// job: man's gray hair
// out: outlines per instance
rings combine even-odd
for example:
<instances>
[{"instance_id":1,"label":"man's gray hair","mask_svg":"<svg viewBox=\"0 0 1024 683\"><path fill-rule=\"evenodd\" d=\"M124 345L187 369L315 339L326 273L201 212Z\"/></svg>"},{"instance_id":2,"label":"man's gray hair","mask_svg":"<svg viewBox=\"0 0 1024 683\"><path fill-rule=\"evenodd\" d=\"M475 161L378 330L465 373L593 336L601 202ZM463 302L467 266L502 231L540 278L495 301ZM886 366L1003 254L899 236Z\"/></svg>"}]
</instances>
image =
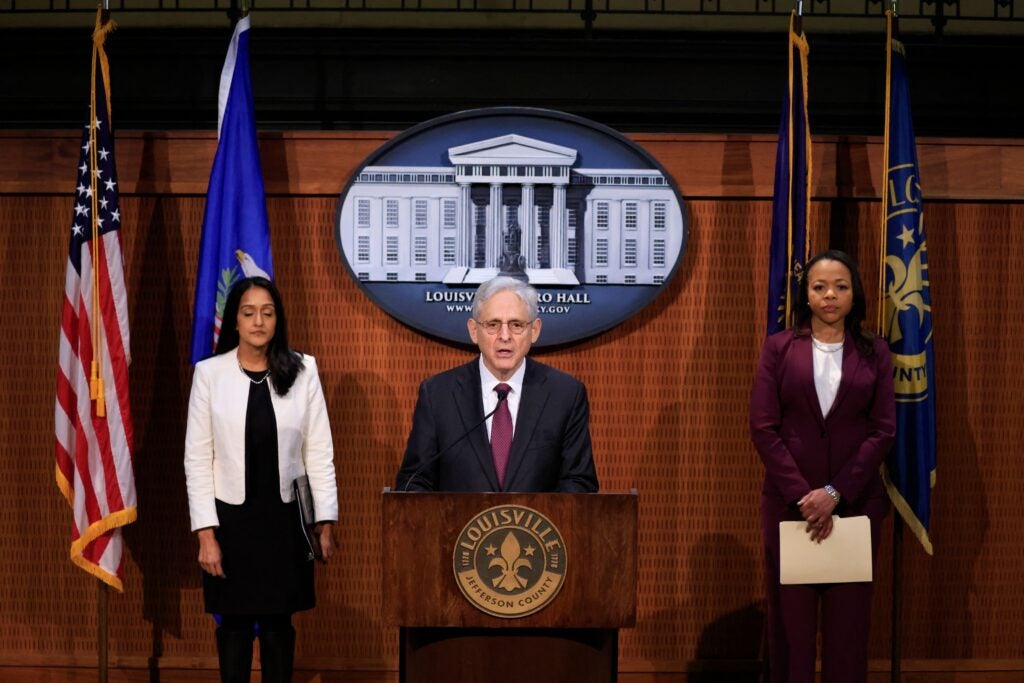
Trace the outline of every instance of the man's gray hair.
<instances>
[{"instance_id":1,"label":"man's gray hair","mask_svg":"<svg viewBox=\"0 0 1024 683\"><path fill-rule=\"evenodd\" d=\"M480 310L484 303L496 294L506 291L510 291L514 293L526 304L529 321L535 320L538 316L538 291L529 284L518 279L506 276L498 276L481 284L476 291L472 306L472 315L474 320L479 320Z\"/></svg>"}]
</instances>

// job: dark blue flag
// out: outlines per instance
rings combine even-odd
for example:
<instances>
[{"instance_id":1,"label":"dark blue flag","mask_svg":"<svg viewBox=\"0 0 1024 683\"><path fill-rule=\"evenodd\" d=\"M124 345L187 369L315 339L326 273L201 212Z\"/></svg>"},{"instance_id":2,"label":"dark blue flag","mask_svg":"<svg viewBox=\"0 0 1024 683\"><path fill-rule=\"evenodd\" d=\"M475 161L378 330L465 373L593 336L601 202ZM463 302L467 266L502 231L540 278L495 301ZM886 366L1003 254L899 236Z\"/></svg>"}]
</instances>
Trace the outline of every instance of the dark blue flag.
<instances>
[{"instance_id":1,"label":"dark blue flag","mask_svg":"<svg viewBox=\"0 0 1024 683\"><path fill-rule=\"evenodd\" d=\"M928 553L933 553L929 533L931 490L934 484L936 467L935 432L935 389L930 284L921 187L912 122L904 47L893 35L893 19L890 12L888 20L888 59L886 132L885 137L886 183L883 198L883 238L884 242L882 331L889 344L893 359L897 414L897 441L882 471L887 489L896 509Z\"/></svg>"},{"instance_id":2,"label":"dark blue flag","mask_svg":"<svg viewBox=\"0 0 1024 683\"><path fill-rule=\"evenodd\" d=\"M263 181L257 144L254 107L249 68L249 17L244 17L236 26L221 75L219 106L219 141L211 173L203 222L196 290L190 360L193 364L213 354L227 294L235 282L245 277L259 275L272 279L273 271Z\"/></svg>"},{"instance_id":3,"label":"dark blue flag","mask_svg":"<svg viewBox=\"0 0 1024 683\"><path fill-rule=\"evenodd\" d=\"M803 32L795 30L794 25L798 19L794 12L790 19L788 84L783 100L776 159L771 242L769 258L769 275L767 313L767 335L779 332L791 324L794 304L807 255L807 224L811 162L810 131L807 110L807 60L809 47Z\"/></svg>"}]
</instances>

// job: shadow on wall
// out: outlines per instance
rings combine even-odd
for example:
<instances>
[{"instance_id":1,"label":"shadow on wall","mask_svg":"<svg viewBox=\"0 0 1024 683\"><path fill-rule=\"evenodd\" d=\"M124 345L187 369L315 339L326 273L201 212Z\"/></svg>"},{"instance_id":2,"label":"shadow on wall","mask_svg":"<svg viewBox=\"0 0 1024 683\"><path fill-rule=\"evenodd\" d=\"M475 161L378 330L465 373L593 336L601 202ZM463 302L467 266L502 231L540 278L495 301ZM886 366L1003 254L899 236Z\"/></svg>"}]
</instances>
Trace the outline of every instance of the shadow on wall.
<instances>
[{"instance_id":1,"label":"shadow on wall","mask_svg":"<svg viewBox=\"0 0 1024 683\"><path fill-rule=\"evenodd\" d=\"M331 411L339 501L339 523L336 527L335 538L339 552L326 567L317 565L317 608L297 616L296 624L300 634L297 644L296 667L301 670L308 663L330 658L382 662L397 657L397 629L386 628L383 622L380 574L366 570L368 560L381 557L380 529L381 489L393 485L405 434L397 423L407 418L395 412L394 390L386 378L370 372L339 372L332 364L335 358L323 354L324 363L320 369L326 400ZM336 637L338 632L348 634L343 640ZM346 582L339 577L352 577Z\"/></svg>"},{"instance_id":2,"label":"shadow on wall","mask_svg":"<svg viewBox=\"0 0 1024 683\"><path fill-rule=\"evenodd\" d=\"M713 342L696 349L685 370L685 378L701 378L720 410L692 426L695 444L712 444L717 456L707 462L709 497L702 514L712 517L720 511L734 509L729 483L749 479L751 492L759 490L760 466L748 440L746 411L759 345L733 344L733 340L761 340L766 308L755 276L762 270L757 244L769 238L771 217L750 204L733 203L725 208L728 224L744 236L726 250L707 250L709 277L702 284L698 309L704 313L704 328L712 331ZM720 531L707 531L690 546L688 573L690 592L688 609L700 630L692 658L686 665L688 683L755 683L762 679L765 616L760 577L761 552L758 541L744 543L740 537ZM722 163L722 175L738 188L754 189L755 180L749 144L728 143ZM757 505L748 505L740 528L757 528ZM728 287L721 287L718 277L729 272L751 273ZM748 310L748 315L722 317L716 313L725 310ZM711 374L705 364L717 369Z\"/></svg>"},{"instance_id":3,"label":"shadow on wall","mask_svg":"<svg viewBox=\"0 0 1024 683\"><path fill-rule=\"evenodd\" d=\"M682 476L682 459L677 455L683 451L678 417L685 406L679 402L672 402L662 407L655 422L639 442L646 445L642 457L638 458L634 478L639 490L639 515L641 520L664 519L673 521L662 526L646 525L641 521L639 531L639 582L652 581L667 587L664 592L653 597L652 603L659 607L648 612L648 591L638 590L638 617L636 627L626 637L633 638L643 659L654 661L668 659L683 649L683 631L686 618L676 587L685 583L684 567L678 554L686 542L681 523L676 523L686 491Z\"/></svg>"},{"instance_id":4,"label":"shadow on wall","mask_svg":"<svg viewBox=\"0 0 1024 683\"><path fill-rule=\"evenodd\" d=\"M158 198L138 199L141 242L135 246L132 268L132 346L131 391L134 427L134 462L138 504L138 521L125 529L124 538L131 557L142 577L142 617L151 624L152 640L149 654L150 680L159 680L158 662L164 653L164 635L182 636L182 592L186 587L195 588L201 575L194 555L195 545L191 537L182 459L190 375L187 344L191 310L185 273L168 265L181 259L183 248L177 229L183 219L175 202Z\"/></svg>"},{"instance_id":5,"label":"shadow on wall","mask_svg":"<svg viewBox=\"0 0 1024 683\"><path fill-rule=\"evenodd\" d=\"M929 226L930 235L940 234L936 242L947 242L936 250L929 249L929 258L937 275L933 285L937 419L937 483L932 492L931 535L936 556L927 558L910 530L904 530L904 591L909 597L914 592L914 566L923 567L928 589L917 598L923 606L927 650L919 656L969 659L975 656L975 630L986 620L971 608L977 593L978 566L985 548L990 546L992 501L979 462L979 453L1001 444L997 432L979 428L987 418L1007 425L1008 434L1014 433L1014 410L999 398L1017 393L1010 388L1019 379L1001 363L982 363L966 341L972 336L971 321L983 322L985 331L996 330L986 347L996 358L1011 358L1019 354L1019 339L1008 332L1001 314L985 315L992 302L988 287L973 287L972 279L1005 284L1004 277L1020 267L1011 245L993 249L970 245L957 224L958 216L951 207L926 207L937 218ZM1019 223L1020 213L1002 206L1001 215L993 216L992 225L1007 226ZM946 381L950 377L968 378L965 386L956 387ZM903 617L905 635L912 618L905 601ZM974 315L961 315L957 311L974 311ZM943 568L941 575L935 568L941 560ZM976 275L980 270L994 275Z\"/></svg>"},{"instance_id":6,"label":"shadow on wall","mask_svg":"<svg viewBox=\"0 0 1024 683\"><path fill-rule=\"evenodd\" d=\"M762 677L761 661L765 613L761 600L754 597L757 575L758 551L746 547L731 535L719 533L703 535L690 556L691 583L696 589L692 599L696 614L701 614L712 608L725 610L704 626L699 638L694 659L689 664L688 683L757 683Z\"/></svg>"}]
</instances>

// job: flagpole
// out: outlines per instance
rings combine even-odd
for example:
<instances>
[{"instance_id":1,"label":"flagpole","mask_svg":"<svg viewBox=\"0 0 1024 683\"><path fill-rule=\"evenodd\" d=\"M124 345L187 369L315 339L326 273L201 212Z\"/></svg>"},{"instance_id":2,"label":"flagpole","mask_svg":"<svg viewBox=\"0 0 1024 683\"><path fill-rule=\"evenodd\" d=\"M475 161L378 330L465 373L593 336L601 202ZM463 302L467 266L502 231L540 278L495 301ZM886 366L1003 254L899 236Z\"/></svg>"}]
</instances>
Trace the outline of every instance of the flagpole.
<instances>
[{"instance_id":1,"label":"flagpole","mask_svg":"<svg viewBox=\"0 0 1024 683\"><path fill-rule=\"evenodd\" d=\"M903 554L903 533L904 525L900 513L893 513L893 565L892 569L893 593L891 620L891 683L900 683L901 674L902 606L902 576Z\"/></svg>"},{"instance_id":2,"label":"flagpole","mask_svg":"<svg viewBox=\"0 0 1024 683\"><path fill-rule=\"evenodd\" d=\"M891 94L892 52L892 23L891 14L887 10L886 17L887 22L886 49L886 69L884 115L883 147L882 192L881 201L882 211L880 223L879 265L878 286L878 307L876 319L877 332L884 337L885 331L883 322L885 294L884 288L888 201L889 193L889 145Z\"/></svg>"},{"instance_id":3,"label":"flagpole","mask_svg":"<svg viewBox=\"0 0 1024 683\"><path fill-rule=\"evenodd\" d=\"M98 615L97 643L98 653L98 683L108 683L108 622L109 592L107 584L103 580L97 579L98 591ZM109 20L109 0L102 0L102 9L98 28L106 24ZM101 389L99 400L97 404L97 415L105 415L105 408L102 404L105 398ZM92 128L95 130L95 88L93 88L93 108L90 114ZM97 167L95 157L95 135L93 135L93 170ZM93 291L93 301L98 303L99 295L99 290L97 286ZM99 240L95 239L93 243L93 251L95 255L98 251ZM91 77L95 78L96 69L94 64ZM95 203L99 192L94 192L93 198ZM94 221L98 214L93 212ZM111 124L108 112L108 126ZM110 96L105 87L105 95ZM98 350L99 346L93 346ZM98 314L94 319L98 319Z\"/></svg>"},{"instance_id":4,"label":"flagpole","mask_svg":"<svg viewBox=\"0 0 1024 683\"><path fill-rule=\"evenodd\" d=\"M98 600L98 677L99 683L108 683L108 647L107 636L109 593L107 584L101 580L96 579L99 587Z\"/></svg>"},{"instance_id":5,"label":"flagpole","mask_svg":"<svg viewBox=\"0 0 1024 683\"><path fill-rule=\"evenodd\" d=\"M793 50L794 45L793 40L795 24L799 20L794 11L791 15L788 43L789 47L788 84L788 119L787 123L788 157L787 218L787 233L786 290L784 327L788 327L792 321L792 288L791 284L793 276L793 203L792 199L793 193L794 121L793 100L794 83L793 79L794 61Z\"/></svg>"},{"instance_id":6,"label":"flagpole","mask_svg":"<svg viewBox=\"0 0 1024 683\"><path fill-rule=\"evenodd\" d=\"M885 298L884 284L888 210L889 134L891 101L892 47L893 34L896 30L897 0L891 0L891 9L887 15L885 133L884 139L883 200L882 228L880 249L882 256L880 264L879 332L885 334L882 325ZM893 520L892 606L891 611L891 650L890 677L891 683L900 683L901 675L902 643L902 578L904 525L900 513L894 513Z\"/></svg>"},{"instance_id":7,"label":"flagpole","mask_svg":"<svg viewBox=\"0 0 1024 683\"><path fill-rule=\"evenodd\" d=\"M89 115L84 129L77 178L75 214L71 228L64 295L64 318L78 315L78 323L60 330L61 347L55 413L56 484L73 508L75 533L70 548L70 560L97 579L96 628L97 680L106 683L109 673L109 586L122 590L123 544L119 528L137 519L136 499L131 460L132 432L126 370L130 359L125 290L111 120L109 65L104 47L106 37L116 26L110 18L109 0L98 2L91 39ZM91 509L74 507L74 497L79 488L99 504ZM91 439L84 435L84 425L104 437Z\"/></svg>"}]
</instances>

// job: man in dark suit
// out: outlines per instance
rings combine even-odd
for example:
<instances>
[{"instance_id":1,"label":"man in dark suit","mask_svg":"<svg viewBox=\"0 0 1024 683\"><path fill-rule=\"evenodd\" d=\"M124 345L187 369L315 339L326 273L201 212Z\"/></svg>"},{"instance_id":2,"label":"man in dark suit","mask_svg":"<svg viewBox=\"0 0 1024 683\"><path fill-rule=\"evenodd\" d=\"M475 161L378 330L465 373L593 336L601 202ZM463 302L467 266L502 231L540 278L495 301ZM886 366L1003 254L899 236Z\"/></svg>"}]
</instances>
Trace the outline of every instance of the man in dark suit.
<instances>
[{"instance_id":1,"label":"man in dark suit","mask_svg":"<svg viewBox=\"0 0 1024 683\"><path fill-rule=\"evenodd\" d=\"M570 375L525 357L541 332L536 289L511 277L497 277L481 285L474 298L472 316L467 322L469 335L480 350L480 356L468 363L432 377L421 383L408 443L396 483L396 489L477 492L595 492L598 488L589 432L589 405L585 386Z\"/></svg>"}]
</instances>

